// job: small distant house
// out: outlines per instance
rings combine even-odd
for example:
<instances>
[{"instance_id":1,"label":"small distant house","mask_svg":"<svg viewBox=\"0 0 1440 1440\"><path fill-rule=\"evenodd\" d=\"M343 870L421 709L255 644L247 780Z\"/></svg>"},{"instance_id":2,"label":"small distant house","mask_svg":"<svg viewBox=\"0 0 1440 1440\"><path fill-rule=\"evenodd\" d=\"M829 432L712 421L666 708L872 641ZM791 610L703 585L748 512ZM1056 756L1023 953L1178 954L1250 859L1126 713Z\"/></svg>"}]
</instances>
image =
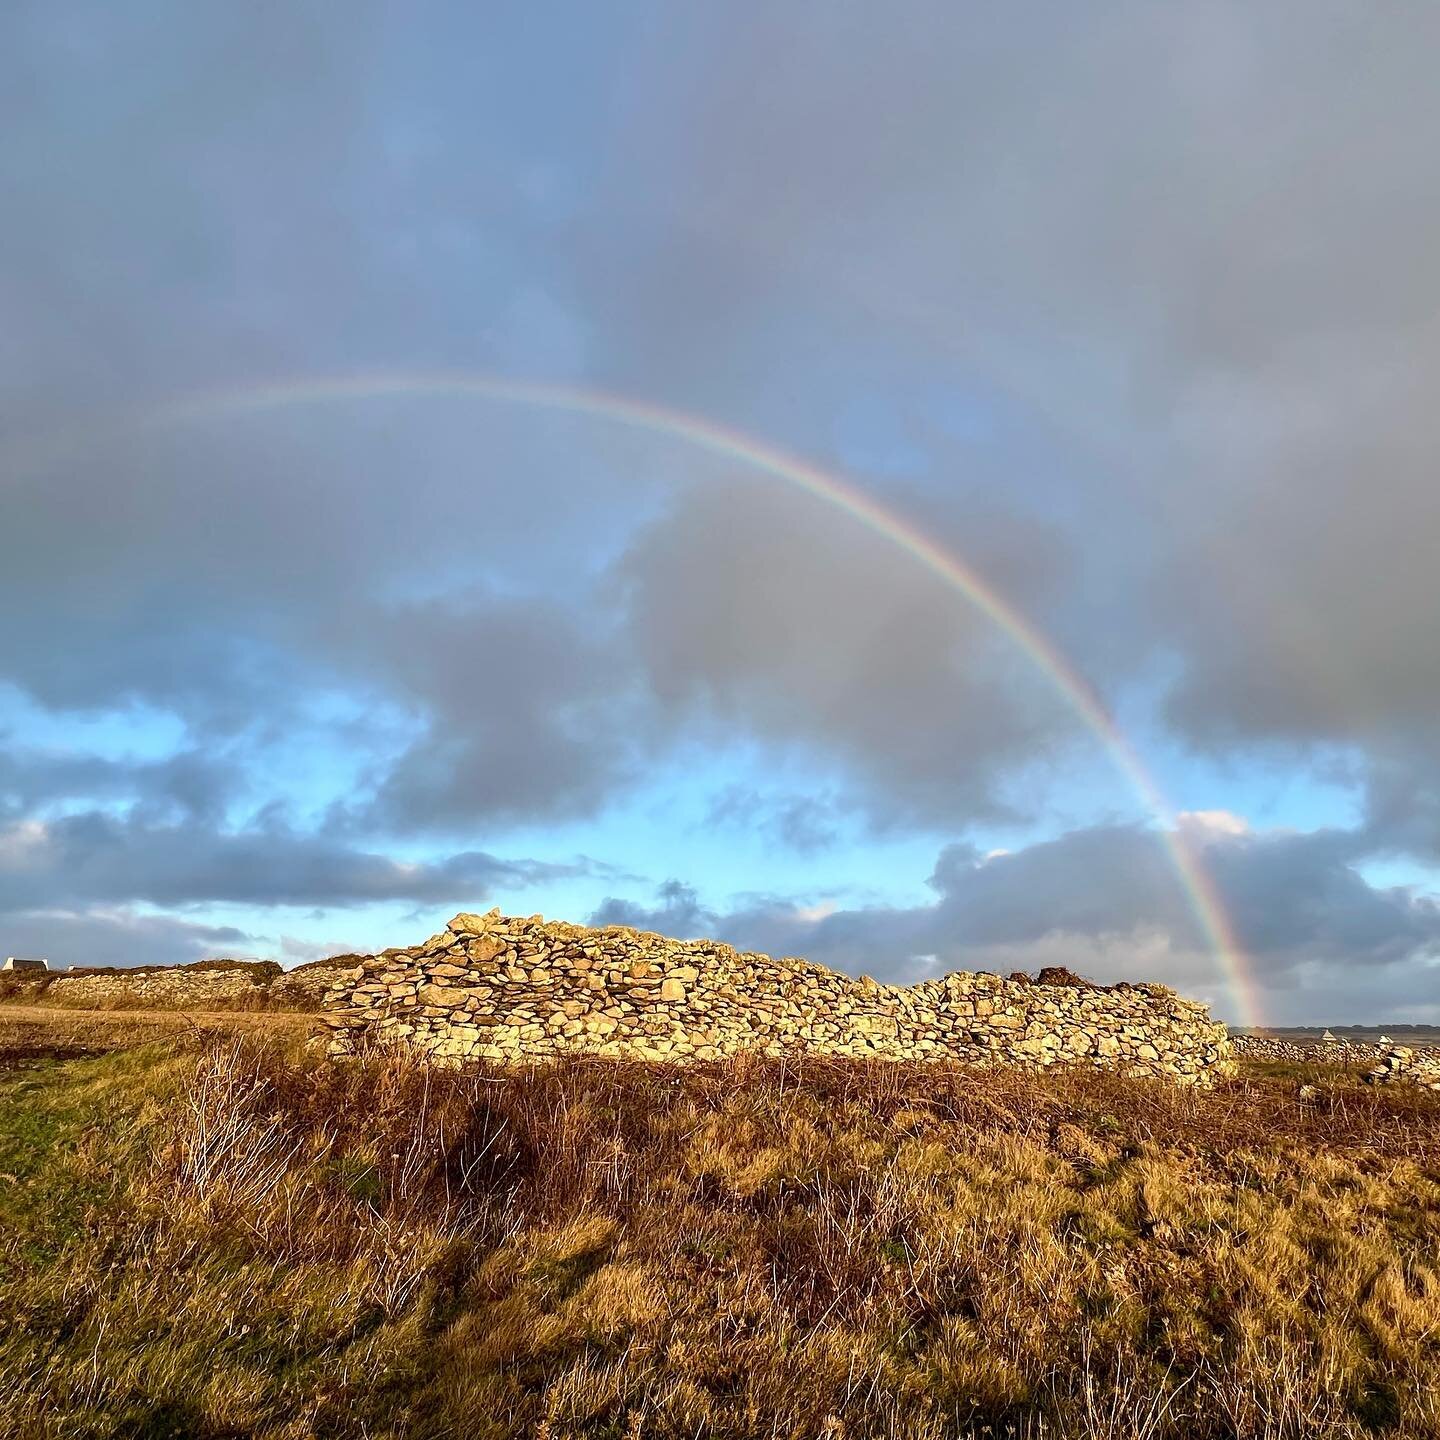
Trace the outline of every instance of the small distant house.
<instances>
[{"instance_id":1,"label":"small distant house","mask_svg":"<svg viewBox=\"0 0 1440 1440\"><path fill-rule=\"evenodd\" d=\"M9 971L48 971L48 961L44 958L32 958L9 956L5 960L0 970Z\"/></svg>"}]
</instances>

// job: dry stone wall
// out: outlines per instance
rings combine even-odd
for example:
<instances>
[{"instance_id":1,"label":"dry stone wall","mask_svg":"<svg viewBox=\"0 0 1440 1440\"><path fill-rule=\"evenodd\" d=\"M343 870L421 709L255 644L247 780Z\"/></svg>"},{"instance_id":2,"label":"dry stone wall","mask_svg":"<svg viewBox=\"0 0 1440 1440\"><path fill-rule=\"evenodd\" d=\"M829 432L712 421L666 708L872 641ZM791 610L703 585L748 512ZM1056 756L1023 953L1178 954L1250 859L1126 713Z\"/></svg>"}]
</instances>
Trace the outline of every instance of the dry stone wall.
<instances>
[{"instance_id":1,"label":"dry stone wall","mask_svg":"<svg viewBox=\"0 0 1440 1440\"><path fill-rule=\"evenodd\" d=\"M328 990L342 974L351 971L365 957L352 954L309 962L276 975L268 986L268 1001L271 1009L303 1011L320 1009Z\"/></svg>"},{"instance_id":2,"label":"dry stone wall","mask_svg":"<svg viewBox=\"0 0 1440 1440\"><path fill-rule=\"evenodd\" d=\"M1366 1082L1374 1084L1389 1084L1393 1083L1412 1084L1440 1093L1440 1051L1432 1049L1417 1050L1404 1046L1392 1046L1384 1051L1375 1067L1366 1073Z\"/></svg>"},{"instance_id":3,"label":"dry stone wall","mask_svg":"<svg viewBox=\"0 0 1440 1440\"><path fill-rule=\"evenodd\" d=\"M495 910L486 915L462 914L422 946L383 952L346 972L325 997L330 1053L342 1057L373 1043L405 1043L442 1062L524 1061L576 1052L663 1061L710 1060L747 1051L774 1056L803 1051L822 1055L1043 1065L1074 1063L1201 1084L1230 1068L1228 1032L1200 1005L1157 985L1038 984L1019 977L956 973L905 988L850 977L803 959L774 959L710 941L680 941L623 927L588 928L560 922L503 917Z\"/></svg>"},{"instance_id":4,"label":"dry stone wall","mask_svg":"<svg viewBox=\"0 0 1440 1440\"><path fill-rule=\"evenodd\" d=\"M1364 1079L1371 1084L1414 1084L1440 1093L1440 1046L1404 1046L1385 1040L1375 1043L1333 1038L1303 1044L1276 1036L1251 1034L1232 1036L1232 1047L1237 1056L1247 1059L1357 1068L1365 1065Z\"/></svg>"},{"instance_id":5,"label":"dry stone wall","mask_svg":"<svg viewBox=\"0 0 1440 1440\"><path fill-rule=\"evenodd\" d=\"M1368 1042L1341 1040L1302 1042L1264 1034L1237 1034L1231 1036L1232 1049L1236 1057L1255 1060L1350 1066L1373 1063L1384 1054L1387 1047Z\"/></svg>"},{"instance_id":6,"label":"dry stone wall","mask_svg":"<svg viewBox=\"0 0 1440 1440\"><path fill-rule=\"evenodd\" d=\"M139 967L127 969L85 971L59 975L44 989L45 1004L102 1009L150 1008L166 1009L207 1008L231 1008L243 1004L264 1004L271 980L282 973L276 962L204 961L192 965Z\"/></svg>"},{"instance_id":7,"label":"dry stone wall","mask_svg":"<svg viewBox=\"0 0 1440 1440\"><path fill-rule=\"evenodd\" d=\"M0 1002L31 1003L89 1009L204 1009L257 1008L301 1012L318 1010L337 975L352 970L365 957L351 954L316 960L285 971L274 961L208 960L180 966L94 967L62 972L5 972L0 975Z\"/></svg>"}]
</instances>

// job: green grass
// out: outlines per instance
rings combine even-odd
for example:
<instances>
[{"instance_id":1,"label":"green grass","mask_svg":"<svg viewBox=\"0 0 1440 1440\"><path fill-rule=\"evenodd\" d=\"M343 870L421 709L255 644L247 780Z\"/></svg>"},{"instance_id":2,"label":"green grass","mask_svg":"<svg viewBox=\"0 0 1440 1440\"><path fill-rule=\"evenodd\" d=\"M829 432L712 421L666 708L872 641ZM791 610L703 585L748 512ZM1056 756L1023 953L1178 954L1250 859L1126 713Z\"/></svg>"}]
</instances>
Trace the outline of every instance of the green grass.
<instances>
[{"instance_id":1,"label":"green grass","mask_svg":"<svg viewBox=\"0 0 1440 1440\"><path fill-rule=\"evenodd\" d=\"M106 1226L105 1208L118 1204L145 1152L145 1140L159 1118L158 1105L172 1096L178 1064L165 1046L147 1046L131 1051L65 1061L39 1060L0 1074L0 1213L4 1214L8 1241L20 1241L25 1259L56 1254L78 1243L88 1229Z\"/></svg>"},{"instance_id":2,"label":"green grass","mask_svg":"<svg viewBox=\"0 0 1440 1440\"><path fill-rule=\"evenodd\" d=\"M1001 1436L1199 1440L1440 1435L1440 1101L1325 1071L1310 1103L1282 1067L1253 1067L1208 1095L1081 1071L1040 1076L853 1062L656 1067L596 1061L513 1072L436 1073L398 1056L335 1068L282 1040L180 1038L119 1053L0 1069L0 1191L0 1437L401 1440L429 1437L883 1437Z\"/></svg>"}]
</instances>

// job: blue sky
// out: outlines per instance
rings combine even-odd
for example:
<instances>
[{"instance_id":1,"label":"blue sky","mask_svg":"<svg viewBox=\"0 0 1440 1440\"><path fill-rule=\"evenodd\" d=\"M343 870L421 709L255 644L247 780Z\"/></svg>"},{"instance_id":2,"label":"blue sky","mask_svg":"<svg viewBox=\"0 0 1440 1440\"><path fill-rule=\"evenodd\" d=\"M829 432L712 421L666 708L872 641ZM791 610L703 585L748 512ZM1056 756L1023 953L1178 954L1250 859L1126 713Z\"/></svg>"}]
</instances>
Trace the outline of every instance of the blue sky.
<instances>
[{"instance_id":1,"label":"blue sky","mask_svg":"<svg viewBox=\"0 0 1440 1440\"><path fill-rule=\"evenodd\" d=\"M1440 490L1434 483L1440 212L1431 17L1326 4L1071 7L461 5L109 6L52 0L0 16L0 567L0 935L0 951L121 964L235 953L298 959L415 940L462 907L644 923L892 977L1065 963L1101 978L1162 978L1239 1017L1240 1005L1165 855L1176 826L1225 902L1265 1017L1294 1023L1440 1019L1440 648L1434 637ZM1054 683L999 626L882 534L747 463L595 416L435 392L230 409L187 400L342 377L446 371L603 390L729 428L824 467L965 564L1052 643L1102 699L1169 803L1154 815Z\"/></svg>"}]
</instances>

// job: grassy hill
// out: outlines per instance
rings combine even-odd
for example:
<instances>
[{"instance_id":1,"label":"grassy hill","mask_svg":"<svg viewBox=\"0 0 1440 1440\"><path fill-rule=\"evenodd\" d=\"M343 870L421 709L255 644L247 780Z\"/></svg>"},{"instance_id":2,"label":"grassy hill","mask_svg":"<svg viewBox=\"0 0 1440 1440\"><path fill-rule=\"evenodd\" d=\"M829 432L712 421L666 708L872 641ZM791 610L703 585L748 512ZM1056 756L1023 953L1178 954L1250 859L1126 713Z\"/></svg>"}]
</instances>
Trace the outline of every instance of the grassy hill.
<instances>
[{"instance_id":1,"label":"grassy hill","mask_svg":"<svg viewBox=\"0 0 1440 1440\"><path fill-rule=\"evenodd\" d=\"M43 1036L0 1020L0 1437L547 1437L1176 1437L1440 1435L1440 1098L1398 1087L1368 1089L1344 1071L1252 1066L1208 1095L1081 1071L1040 1076L882 1063L710 1064L679 1070L594 1060L525 1072L434 1073L398 1058L334 1067L305 1054L291 1029L182 1028L169 1035L103 1017Z\"/></svg>"}]
</instances>

